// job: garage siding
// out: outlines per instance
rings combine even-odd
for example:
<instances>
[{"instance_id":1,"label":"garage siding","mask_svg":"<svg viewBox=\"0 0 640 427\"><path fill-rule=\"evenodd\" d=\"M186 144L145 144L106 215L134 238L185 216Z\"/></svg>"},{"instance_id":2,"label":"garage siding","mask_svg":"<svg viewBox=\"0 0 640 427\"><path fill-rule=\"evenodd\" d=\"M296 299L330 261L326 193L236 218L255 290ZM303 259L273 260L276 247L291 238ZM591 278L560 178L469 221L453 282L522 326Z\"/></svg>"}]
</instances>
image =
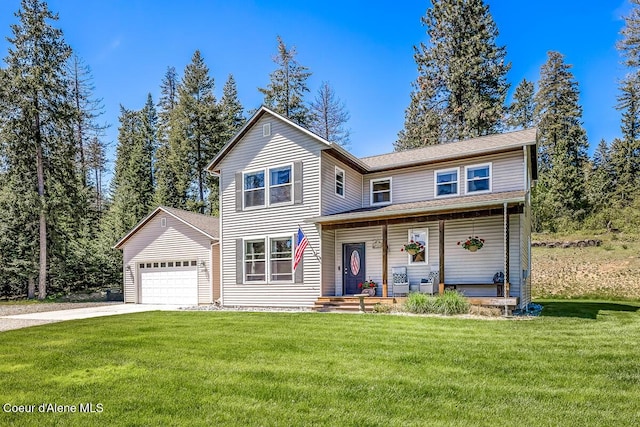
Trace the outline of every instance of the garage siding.
<instances>
[{"instance_id":1,"label":"garage siding","mask_svg":"<svg viewBox=\"0 0 640 427\"><path fill-rule=\"evenodd\" d=\"M210 252L211 242L206 236L166 213L160 211L125 243L123 253L125 302L132 303L139 303L139 282L140 278L138 266L140 262L155 261L198 260L198 303L203 304L211 303L213 299L211 281L212 273L211 256ZM166 227L161 226L161 218L166 218Z\"/></svg>"}]
</instances>

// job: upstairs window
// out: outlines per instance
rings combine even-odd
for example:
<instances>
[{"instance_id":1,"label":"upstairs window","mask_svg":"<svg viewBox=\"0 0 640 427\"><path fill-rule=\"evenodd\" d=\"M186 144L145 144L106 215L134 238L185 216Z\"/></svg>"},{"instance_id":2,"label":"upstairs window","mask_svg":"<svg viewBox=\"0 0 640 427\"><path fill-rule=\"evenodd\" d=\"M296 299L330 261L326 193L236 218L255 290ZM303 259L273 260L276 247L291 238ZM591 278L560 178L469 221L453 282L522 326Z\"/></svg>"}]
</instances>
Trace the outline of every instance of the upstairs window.
<instances>
[{"instance_id":1,"label":"upstairs window","mask_svg":"<svg viewBox=\"0 0 640 427\"><path fill-rule=\"evenodd\" d=\"M466 193L474 193L491 192L491 170L492 168L490 163L486 164L468 166L465 168L466 182Z\"/></svg>"},{"instance_id":2,"label":"upstairs window","mask_svg":"<svg viewBox=\"0 0 640 427\"><path fill-rule=\"evenodd\" d=\"M258 171L256 172L249 172L244 174L244 204L245 208L258 207L265 207L265 175L264 171Z\"/></svg>"},{"instance_id":3,"label":"upstairs window","mask_svg":"<svg viewBox=\"0 0 640 427\"><path fill-rule=\"evenodd\" d=\"M385 178L379 179L371 180L371 205L385 204L389 204L392 200L391 193L391 178Z\"/></svg>"},{"instance_id":4,"label":"upstairs window","mask_svg":"<svg viewBox=\"0 0 640 427\"><path fill-rule=\"evenodd\" d=\"M269 204L288 203L292 202L292 175L291 166L273 168L269 169L270 180L269 185Z\"/></svg>"},{"instance_id":5,"label":"upstairs window","mask_svg":"<svg viewBox=\"0 0 640 427\"><path fill-rule=\"evenodd\" d=\"M341 197L345 197L345 171L337 167L335 167L335 194Z\"/></svg>"},{"instance_id":6,"label":"upstairs window","mask_svg":"<svg viewBox=\"0 0 640 427\"><path fill-rule=\"evenodd\" d=\"M435 197L441 197L454 196L459 195L458 174L459 172L457 167L452 169L440 170L435 171Z\"/></svg>"}]
</instances>

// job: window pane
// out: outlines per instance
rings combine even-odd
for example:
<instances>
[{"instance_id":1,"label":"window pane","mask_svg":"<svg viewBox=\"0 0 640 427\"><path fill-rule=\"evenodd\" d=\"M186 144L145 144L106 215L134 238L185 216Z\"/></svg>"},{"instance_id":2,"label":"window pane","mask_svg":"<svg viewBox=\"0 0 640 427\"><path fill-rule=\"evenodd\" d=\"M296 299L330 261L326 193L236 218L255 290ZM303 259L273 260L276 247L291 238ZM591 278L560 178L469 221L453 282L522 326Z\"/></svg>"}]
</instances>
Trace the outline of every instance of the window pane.
<instances>
[{"instance_id":1,"label":"window pane","mask_svg":"<svg viewBox=\"0 0 640 427\"><path fill-rule=\"evenodd\" d=\"M488 191L489 189L489 180L487 179L482 179L478 180L468 181L468 192L483 191Z\"/></svg>"},{"instance_id":2,"label":"window pane","mask_svg":"<svg viewBox=\"0 0 640 427\"><path fill-rule=\"evenodd\" d=\"M374 192L381 191L386 191L390 190L390 181L375 181L377 182L373 182L373 190Z\"/></svg>"},{"instance_id":3,"label":"window pane","mask_svg":"<svg viewBox=\"0 0 640 427\"><path fill-rule=\"evenodd\" d=\"M285 167L270 169L270 184L271 186L291 183L291 167Z\"/></svg>"},{"instance_id":4,"label":"window pane","mask_svg":"<svg viewBox=\"0 0 640 427\"><path fill-rule=\"evenodd\" d=\"M373 203L377 203L390 202L390 192L386 192L374 193L373 196Z\"/></svg>"},{"instance_id":5,"label":"window pane","mask_svg":"<svg viewBox=\"0 0 640 427\"><path fill-rule=\"evenodd\" d=\"M488 178L489 176L489 167L487 166L483 166L481 167L468 168L467 171L467 179L480 178Z\"/></svg>"},{"instance_id":6,"label":"window pane","mask_svg":"<svg viewBox=\"0 0 640 427\"><path fill-rule=\"evenodd\" d=\"M453 171L449 172L441 172L437 174L437 183L447 183L457 181L457 173L456 171Z\"/></svg>"},{"instance_id":7,"label":"window pane","mask_svg":"<svg viewBox=\"0 0 640 427\"><path fill-rule=\"evenodd\" d=\"M271 280L278 281L292 281L292 264L290 259L286 260L273 260L270 262L271 274Z\"/></svg>"},{"instance_id":8,"label":"window pane","mask_svg":"<svg viewBox=\"0 0 640 427\"><path fill-rule=\"evenodd\" d=\"M438 184L437 189L437 194L438 196L445 195L453 195L457 194L457 183L452 183L450 184Z\"/></svg>"},{"instance_id":9,"label":"window pane","mask_svg":"<svg viewBox=\"0 0 640 427\"><path fill-rule=\"evenodd\" d=\"M258 190L251 190L245 191L244 198L245 196L245 207L262 206L265 204L264 189L260 189Z\"/></svg>"},{"instance_id":10,"label":"window pane","mask_svg":"<svg viewBox=\"0 0 640 427\"><path fill-rule=\"evenodd\" d=\"M245 262L245 266L246 280L249 281L265 281L265 261L252 261L250 262Z\"/></svg>"},{"instance_id":11,"label":"window pane","mask_svg":"<svg viewBox=\"0 0 640 427\"><path fill-rule=\"evenodd\" d=\"M246 174L244 178L244 189L247 190L260 188L264 188L264 172L260 171L254 173Z\"/></svg>"},{"instance_id":12,"label":"window pane","mask_svg":"<svg viewBox=\"0 0 640 427\"><path fill-rule=\"evenodd\" d=\"M282 186L274 187L270 187L270 202L271 204L287 202L291 202L291 184Z\"/></svg>"},{"instance_id":13,"label":"window pane","mask_svg":"<svg viewBox=\"0 0 640 427\"><path fill-rule=\"evenodd\" d=\"M271 239L271 258L286 258L291 259L292 251L292 238L285 238L283 239Z\"/></svg>"},{"instance_id":14,"label":"window pane","mask_svg":"<svg viewBox=\"0 0 640 427\"><path fill-rule=\"evenodd\" d=\"M255 241L245 241L245 260L265 260L265 244L264 240L257 240Z\"/></svg>"}]
</instances>

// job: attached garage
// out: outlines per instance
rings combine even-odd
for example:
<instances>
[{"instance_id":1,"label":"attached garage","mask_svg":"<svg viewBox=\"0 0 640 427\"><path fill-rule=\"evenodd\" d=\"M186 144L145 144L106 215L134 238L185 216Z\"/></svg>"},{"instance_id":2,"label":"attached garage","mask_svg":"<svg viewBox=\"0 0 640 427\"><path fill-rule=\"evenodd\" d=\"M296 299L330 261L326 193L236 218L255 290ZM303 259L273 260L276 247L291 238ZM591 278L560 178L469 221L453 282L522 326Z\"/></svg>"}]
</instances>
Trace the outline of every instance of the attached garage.
<instances>
[{"instance_id":1,"label":"attached garage","mask_svg":"<svg viewBox=\"0 0 640 427\"><path fill-rule=\"evenodd\" d=\"M211 303L220 297L218 218L173 208L159 207L144 219L116 244L114 248L123 249L123 273L125 302L145 304L167 304L184 306Z\"/></svg>"}]
</instances>

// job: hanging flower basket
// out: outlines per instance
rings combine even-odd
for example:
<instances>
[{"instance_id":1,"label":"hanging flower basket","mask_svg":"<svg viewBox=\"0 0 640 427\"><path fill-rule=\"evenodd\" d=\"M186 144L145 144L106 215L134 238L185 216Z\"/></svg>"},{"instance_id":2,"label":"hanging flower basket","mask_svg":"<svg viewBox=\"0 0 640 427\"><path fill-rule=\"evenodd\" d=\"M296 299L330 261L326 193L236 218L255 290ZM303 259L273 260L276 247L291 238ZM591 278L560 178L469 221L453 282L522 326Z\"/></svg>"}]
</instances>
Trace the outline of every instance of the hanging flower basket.
<instances>
[{"instance_id":1,"label":"hanging flower basket","mask_svg":"<svg viewBox=\"0 0 640 427\"><path fill-rule=\"evenodd\" d=\"M424 250L424 245L418 242L411 240L408 244L404 244L402 249L400 250L406 252L413 256L419 253Z\"/></svg>"},{"instance_id":2,"label":"hanging flower basket","mask_svg":"<svg viewBox=\"0 0 640 427\"><path fill-rule=\"evenodd\" d=\"M457 242L457 245L461 245L464 249L468 250L471 252L475 252L483 247L484 245L485 240L480 238L477 236L473 237L469 236L467 240Z\"/></svg>"}]
</instances>

